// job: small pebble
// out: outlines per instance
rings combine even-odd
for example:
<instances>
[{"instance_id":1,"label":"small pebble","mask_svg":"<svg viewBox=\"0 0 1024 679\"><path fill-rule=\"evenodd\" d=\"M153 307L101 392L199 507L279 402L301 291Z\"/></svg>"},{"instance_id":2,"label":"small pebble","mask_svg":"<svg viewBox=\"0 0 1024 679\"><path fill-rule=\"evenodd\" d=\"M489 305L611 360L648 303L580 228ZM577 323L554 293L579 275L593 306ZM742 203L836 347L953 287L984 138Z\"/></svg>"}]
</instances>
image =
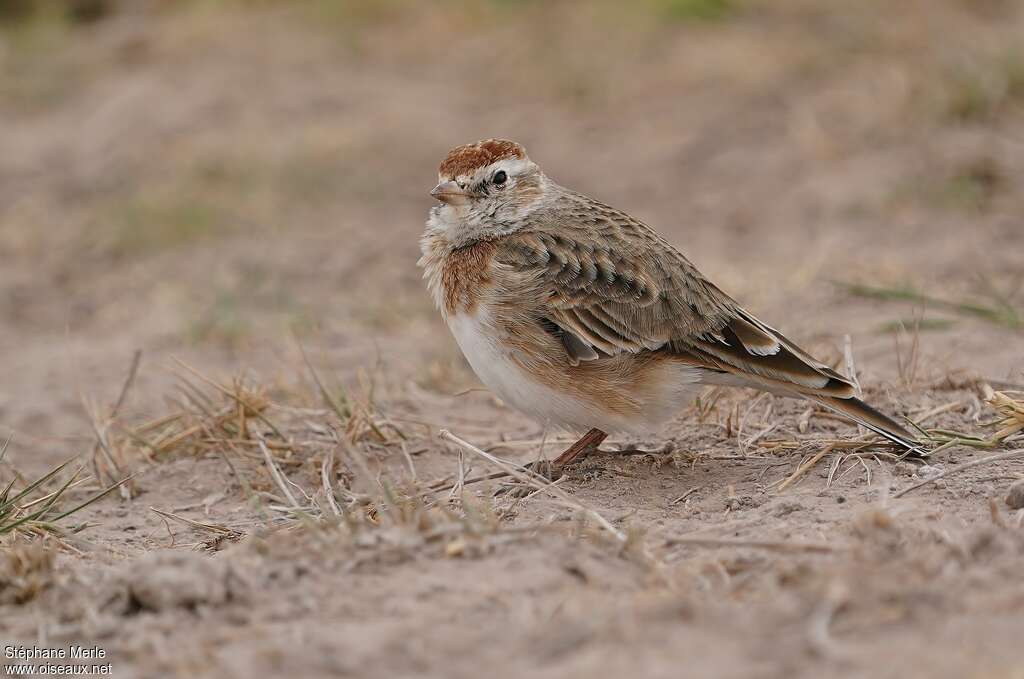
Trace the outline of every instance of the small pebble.
<instances>
[{"instance_id":1,"label":"small pebble","mask_svg":"<svg viewBox=\"0 0 1024 679\"><path fill-rule=\"evenodd\" d=\"M929 479L939 475L944 471L942 465L929 465L925 464L917 469L917 474L920 479Z\"/></svg>"},{"instance_id":2,"label":"small pebble","mask_svg":"<svg viewBox=\"0 0 1024 679\"><path fill-rule=\"evenodd\" d=\"M1016 510L1017 509L1024 509L1024 480L1020 480L1011 485L1007 494L1005 501L1009 508Z\"/></svg>"}]
</instances>

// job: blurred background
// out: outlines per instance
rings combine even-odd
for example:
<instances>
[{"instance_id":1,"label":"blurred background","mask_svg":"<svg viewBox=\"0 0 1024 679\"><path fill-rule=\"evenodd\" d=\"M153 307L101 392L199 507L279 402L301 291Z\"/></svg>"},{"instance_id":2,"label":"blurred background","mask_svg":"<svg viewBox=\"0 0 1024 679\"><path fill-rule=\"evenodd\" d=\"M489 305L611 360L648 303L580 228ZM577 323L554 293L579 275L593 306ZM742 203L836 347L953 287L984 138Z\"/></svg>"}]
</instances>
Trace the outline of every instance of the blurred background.
<instances>
[{"instance_id":1,"label":"blurred background","mask_svg":"<svg viewBox=\"0 0 1024 679\"><path fill-rule=\"evenodd\" d=\"M49 448L53 440L83 434L82 392L114 397L135 348L155 367L178 355L223 375L245 367L285 381L296 372L296 335L326 367L343 378L376 361L395 383L442 394L475 383L426 296L414 262L438 162L455 145L493 136L516 139L556 181L629 211L657 228L724 288L762 316L828 357L849 331L864 371L887 378L895 375L894 338L911 326L936 372L964 370L1007 379L1020 376L1024 190L1024 2L1013 0L835 0L556 0L377 0L1 0L0 7L0 426L19 432L21 445ZM163 372L140 371L141 394L158 395Z\"/></svg>"}]
</instances>

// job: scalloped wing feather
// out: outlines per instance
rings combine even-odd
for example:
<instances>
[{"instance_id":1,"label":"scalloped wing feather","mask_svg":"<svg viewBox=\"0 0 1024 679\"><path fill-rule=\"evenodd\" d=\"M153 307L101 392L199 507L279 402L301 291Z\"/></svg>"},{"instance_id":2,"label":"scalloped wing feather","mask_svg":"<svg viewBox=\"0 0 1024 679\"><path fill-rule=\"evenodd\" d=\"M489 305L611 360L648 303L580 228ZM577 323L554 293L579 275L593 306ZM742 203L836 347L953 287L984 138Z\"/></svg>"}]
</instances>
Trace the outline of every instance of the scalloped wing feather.
<instances>
[{"instance_id":1,"label":"scalloped wing feather","mask_svg":"<svg viewBox=\"0 0 1024 679\"><path fill-rule=\"evenodd\" d=\"M682 254L644 225L622 212L572 193L558 212L537 220L530 228L501 239L497 259L525 274L534 276L538 295L546 300L545 317L574 338L566 344L576 347L569 359L576 361L666 348L706 368L728 372L803 393L845 398L853 395L853 386L847 379L819 362L775 330L755 318L705 278Z\"/></svg>"}]
</instances>

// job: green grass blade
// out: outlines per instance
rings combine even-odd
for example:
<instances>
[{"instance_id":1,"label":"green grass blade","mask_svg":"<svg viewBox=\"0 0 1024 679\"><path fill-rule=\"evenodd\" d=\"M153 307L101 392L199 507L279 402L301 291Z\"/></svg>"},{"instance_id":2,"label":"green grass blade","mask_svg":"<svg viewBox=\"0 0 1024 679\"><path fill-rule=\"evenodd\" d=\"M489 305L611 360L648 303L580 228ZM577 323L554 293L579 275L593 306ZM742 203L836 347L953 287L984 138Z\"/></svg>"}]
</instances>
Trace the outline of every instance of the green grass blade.
<instances>
[{"instance_id":1,"label":"green grass blade","mask_svg":"<svg viewBox=\"0 0 1024 679\"><path fill-rule=\"evenodd\" d=\"M54 517L48 519L49 522L54 523L75 513L101 499L131 479L133 475L124 478L120 481L114 483L71 509L61 513Z\"/></svg>"},{"instance_id":2,"label":"green grass blade","mask_svg":"<svg viewBox=\"0 0 1024 679\"><path fill-rule=\"evenodd\" d=\"M0 505L0 509L15 503L52 478L59 473L72 462L76 458L71 458L66 461L55 468L45 475L29 485L12 498L6 500Z\"/></svg>"},{"instance_id":3,"label":"green grass blade","mask_svg":"<svg viewBox=\"0 0 1024 679\"><path fill-rule=\"evenodd\" d=\"M914 302L984 319L1008 327L1015 328L1024 327L1024 316L1005 302L998 302L995 307L971 301L951 301L922 293L910 287L885 287L839 281L833 281L837 286L856 296L887 301L905 301Z\"/></svg>"},{"instance_id":4,"label":"green grass blade","mask_svg":"<svg viewBox=\"0 0 1024 679\"><path fill-rule=\"evenodd\" d=\"M7 499L12 488L16 480L12 479L8 485L0 495L0 512L1 514L7 505Z\"/></svg>"},{"instance_id":5,"label":"green grass blade","mask_svg":"<svg viewBox=\"0 0 1024 679\"><path fill-rule=\"evenodd\" d=\"M5 525L0 525L0 534L8 533L21 526L29 522L34 521L45 515L50 509L60 498L81 473L83 466L79 468L44 504L40 509L13 522ZM37 486L41 481L37 481L33 486ZM61 467L67 466L65 462Z\"/></svg>"}]
</instances>

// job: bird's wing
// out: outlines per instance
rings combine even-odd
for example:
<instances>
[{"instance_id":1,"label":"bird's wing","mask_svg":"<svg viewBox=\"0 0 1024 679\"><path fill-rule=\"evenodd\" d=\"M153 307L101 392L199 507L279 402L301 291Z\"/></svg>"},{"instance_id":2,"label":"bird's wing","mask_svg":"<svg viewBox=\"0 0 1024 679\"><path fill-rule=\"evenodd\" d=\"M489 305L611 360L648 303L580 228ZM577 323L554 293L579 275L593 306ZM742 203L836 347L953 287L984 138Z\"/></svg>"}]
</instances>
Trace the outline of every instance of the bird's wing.
<instances>
[{"instance_id":1,"label":"bird's wing","mask_svg":"<svg viewBox=\"0 0 1024 679\"><path fill-rule=\"evenodd\" d=\"M841 398L852 396L855 388L846 378L822 364L772 328L755 318L700 274L685 257L645 225L612 208L591 202L548 223L542 220L529 228L501 238L498 261L535 280L536 291L545 297L544 322L554 324L563 333L569 361L592 360L625 352L635 353L665 349L706 368L737 375L770 388ZM558 222L557 229L546 225Z\"/></svg>"},{"instance_id":2,"label":"bird's wing","mask_svg":"<svg viewBox=\"0 0 1024 679\"><path fill-rule=\"evenodd\" d=\"M562 336L567 361L573 364L619 354L666 351L691 364L763 389L803 396L847 416L913 453L923 452L915 436L899 424L856 398L853 383L817 360L773 328L757 319L704 277L683 255L643 224L614 209L580 197L577 206L501 239L497 259L531 283L530 295L544 298L539 323Z\"/></svg>"}]
</instances>

